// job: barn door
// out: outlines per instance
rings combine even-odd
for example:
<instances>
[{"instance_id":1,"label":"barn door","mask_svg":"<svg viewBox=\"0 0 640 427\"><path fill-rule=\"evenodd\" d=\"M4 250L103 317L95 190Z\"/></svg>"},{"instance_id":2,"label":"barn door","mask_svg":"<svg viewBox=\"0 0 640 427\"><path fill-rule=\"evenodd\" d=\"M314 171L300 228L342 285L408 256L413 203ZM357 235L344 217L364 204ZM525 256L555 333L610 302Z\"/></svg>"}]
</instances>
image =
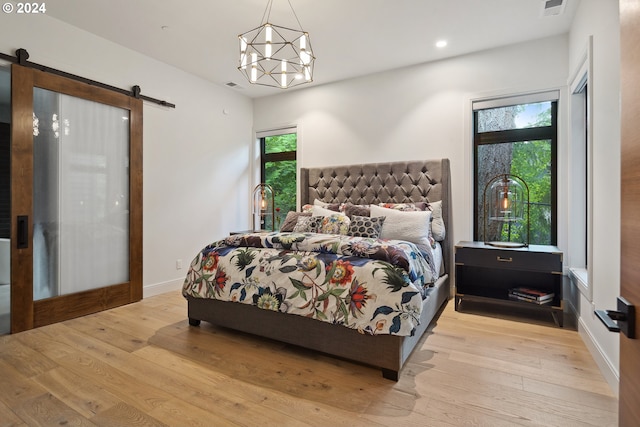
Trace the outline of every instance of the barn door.
<instances>
[{"instance_id":1,"label":"barn door","mask_svg":"<svg viewBox=\"0 0 640 427\"><path fill-rule=\"evenodd\" d=\"M12 124L11 137L12 151L11 208L13 225L11 233L11 329L14 333L140 300L142 295L142 102L128 96L18 65L12 65Z\"/></svg>"}]
</instances>

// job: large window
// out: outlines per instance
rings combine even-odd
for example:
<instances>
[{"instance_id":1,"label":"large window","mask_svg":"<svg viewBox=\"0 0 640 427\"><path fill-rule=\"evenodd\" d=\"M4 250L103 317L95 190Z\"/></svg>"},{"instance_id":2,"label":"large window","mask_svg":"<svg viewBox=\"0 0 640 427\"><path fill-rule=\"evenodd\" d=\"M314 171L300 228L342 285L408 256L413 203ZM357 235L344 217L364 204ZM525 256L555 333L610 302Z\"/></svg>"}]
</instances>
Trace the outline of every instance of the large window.
<instances>
[{"instance_id":1,"label":"large window","mask_svg":"<svg viewBox=\"0 0 640 427\"><path fill-rule=\"evenodd\" d=\"M274 189L274 194L276 213L276 230L288 211L296 211L296 194L297 184L296 180L297 172L296 154L297 146L297 133L290 129L283 133L260 137L261 159L261 181L270 185ZM267 218L264 227L271 230L272 225L271 218Z\"/></svg>"},{"instance_id":2,"label":"large window","mask_svg":"<svg viewBox=\"0 0 640 427\"><path fill-rule=\"evenodd\" d=\"M485 231L483 197L486 184L499 174L510 174L518 176L527 184L529 191L529 244L553 245L557 243L556 211L557 193L556 189L557 115L557 99L545 100L550 94L542 94L538 96L474 103L474 186L475 190L474 205L474 240L485 241ZM487 235L511 234L513 240L525 240L526 228L512 229L509 224L492 221L487 223ZM522 239L513 239L513 233L522 233ZM493 230L497 227L504 229Z\"/></svg>"}]
</instances>

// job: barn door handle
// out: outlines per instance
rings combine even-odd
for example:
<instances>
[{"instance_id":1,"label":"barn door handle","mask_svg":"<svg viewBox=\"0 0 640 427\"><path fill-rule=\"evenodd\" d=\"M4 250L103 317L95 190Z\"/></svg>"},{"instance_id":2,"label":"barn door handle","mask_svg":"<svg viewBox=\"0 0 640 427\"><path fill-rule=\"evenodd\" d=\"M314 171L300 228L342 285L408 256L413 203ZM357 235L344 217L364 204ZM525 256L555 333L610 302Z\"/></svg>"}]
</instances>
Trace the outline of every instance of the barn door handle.
<instances>
[{"instance_id":1,"label":"barn door handle","mask_svg":"<svg viewBox=\"0 0 640 427\"><path fill-rule=\"evenodd\" d=\"M617 302L617 310L596 310L595 314L603 323L607 327L609 331L616 332L621 332L631 339L635 338L635 306L622 297L618 297Z\"/></svg>"},{"instance_id":2,"label":"barn door handle","mask_svg":"<svg viewBox=\"0 0 640 427\"><path fill-rule=\"evenodd\" d=\"M24 215L17 217L17 249L24 249L28 248L28 216Z\"/></svg>"}]
</instances>

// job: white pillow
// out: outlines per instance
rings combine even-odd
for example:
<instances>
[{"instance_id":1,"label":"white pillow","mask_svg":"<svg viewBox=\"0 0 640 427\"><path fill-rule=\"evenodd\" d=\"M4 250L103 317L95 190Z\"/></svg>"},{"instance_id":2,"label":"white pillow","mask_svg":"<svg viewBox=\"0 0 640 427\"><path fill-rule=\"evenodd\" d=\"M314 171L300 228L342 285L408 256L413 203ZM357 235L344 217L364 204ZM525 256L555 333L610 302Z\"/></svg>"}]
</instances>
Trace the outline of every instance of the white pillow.
<instances>
[{"instance_id":1,"label":"white pillow","mask_svg":"<svg viewBox=\"0 0 640 427\"><path fill-rule=\"evenodd\" d=\"M438 202L428 203L432 211L432 218L431 229L433 238L437 241L444 241L446 233L445 226L442 216L442 201L436 201Z\"/></svg>"},{"instance_id":2,"label":"white pillow","mask_svg":"<svg viewBox=\"0 0 640 427\"><path fill-rule=\"evenodd\" d=\"M379 238L388 239L403 240L423 245L430 245L429 237L431 226L431 221L432 211L402 211L371 205L371 217L386 216Z\"/></svg>"},{"instance_id":3,"label":"white pillow","mask_svg":"<svg viewBox=\"0 0 640 427\"><path fill-rule=\"evenodd\" d=\"M333 210L327 209L318 205L314 205L312 208L312 216L328 216L337 214L341 214L338 212Z\"/></svg>"}]
</instances>

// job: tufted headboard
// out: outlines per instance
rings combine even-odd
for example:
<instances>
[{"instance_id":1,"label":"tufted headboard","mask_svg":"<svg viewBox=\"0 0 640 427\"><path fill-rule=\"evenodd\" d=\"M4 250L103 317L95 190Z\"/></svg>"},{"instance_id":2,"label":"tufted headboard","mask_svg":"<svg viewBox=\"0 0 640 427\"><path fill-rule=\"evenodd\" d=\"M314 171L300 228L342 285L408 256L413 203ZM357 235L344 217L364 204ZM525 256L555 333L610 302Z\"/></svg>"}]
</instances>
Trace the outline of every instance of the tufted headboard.
<instances>
[{"instance_id":1,"label":"tufted headboard","mask_svg":"<svg viewBox=\"0 0 640 427\"><path fill-rule=\"evenodd\" d=\"M313 168L301 168L300 187L301 205L314 203L314 198L329 203L346 203L361 204L427 202L442 201L443 217L446 229L446 237L442 245L446 273L450 271L453 249L452 237L450 168L448 159L364 164L337 166L329 166Z\"/></svg>"}]
</instances>

